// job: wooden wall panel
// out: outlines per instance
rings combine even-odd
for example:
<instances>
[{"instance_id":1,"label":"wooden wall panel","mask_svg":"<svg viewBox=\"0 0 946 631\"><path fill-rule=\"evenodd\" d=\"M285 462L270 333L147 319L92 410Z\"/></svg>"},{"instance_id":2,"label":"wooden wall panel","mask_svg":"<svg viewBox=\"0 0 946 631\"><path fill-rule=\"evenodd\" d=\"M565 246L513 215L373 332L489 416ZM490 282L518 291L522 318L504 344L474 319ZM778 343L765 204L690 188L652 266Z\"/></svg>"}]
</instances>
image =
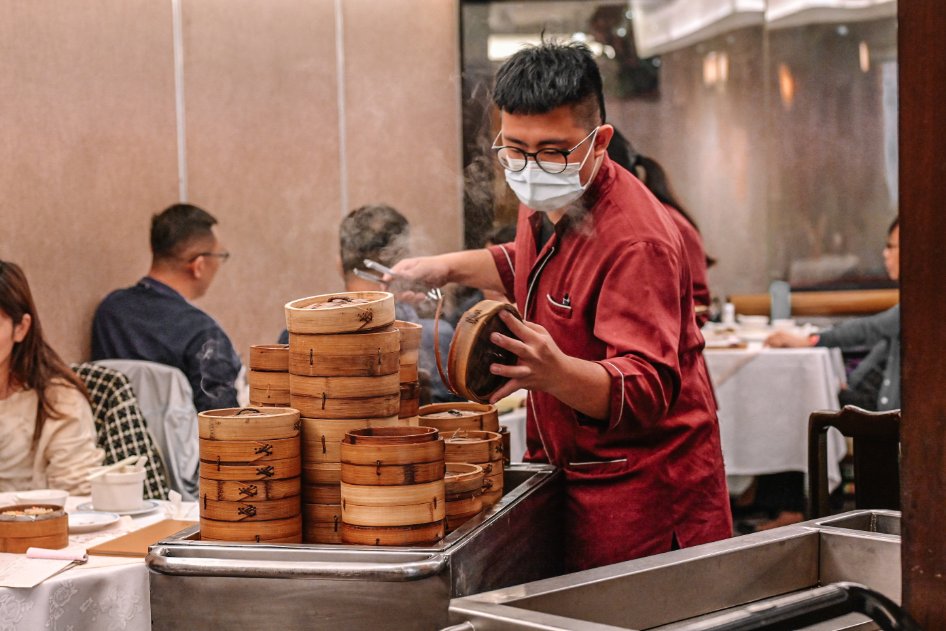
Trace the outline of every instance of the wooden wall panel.
<instances>
[{"instance_id":1,"label":"wooden wall panel","mask_svg":"<svg viewBox=\"0 0 946 631\"><path fill-rule=\"evenodd\" d=\"M69 362L88 356L92 313L99 300L112 288L134 283L148 268L148 217L177 198L177 171L170 3L150 0L32 0L4 3L0 20L0 139L0 257L20 263L26 270L49 341Z\"/></svg>"},{"instance_id":2,"label":"wooden wall panel","mask_svg":"<svg viewBox=\"0 0 946 631\"><path fill-rule=\"evenodd\" d=\"M229 0L183 1L188 182L188 201L204 207L219 219L221 239L233 255L200 305L220 321L246 362L249 344L273 342L285 325L282 307L289 299L336 289L341 285L335 265L340 207L335 58L335 22L332 2Z\"/></svg>"},{"instance_id":3,"label":"wooden wall panel","mask_svg":"<svg viewBox=\"0 0 946 631\"><path fill-rule=\"evenodd\" d=\"M349 198L352 209L366 203L386 202L403 212L412 224L413 248L428 253L454 250L462 245L462 204L459 63L459 16L457 0L344 0L343 7L345 53L345 87Z\"/></svg>"}]
</instances>

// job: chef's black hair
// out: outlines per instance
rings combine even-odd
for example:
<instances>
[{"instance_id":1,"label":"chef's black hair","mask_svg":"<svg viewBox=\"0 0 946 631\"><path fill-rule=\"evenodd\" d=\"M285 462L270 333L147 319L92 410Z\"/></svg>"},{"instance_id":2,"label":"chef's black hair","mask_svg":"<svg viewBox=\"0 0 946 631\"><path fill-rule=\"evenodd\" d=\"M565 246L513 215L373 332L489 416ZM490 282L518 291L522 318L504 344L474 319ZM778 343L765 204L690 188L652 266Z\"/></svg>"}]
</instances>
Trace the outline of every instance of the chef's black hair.
<instances>
[{"instance_id":1,"label":"chef's black hair","mask_svg":"<svg viewBox=\"0 0 946 631\"><path fill-rule=\"evenodd\" d=\"M539 45L526 47L513 54L497 71L493 98L495 103L502 111L519 115L543 114L564 105L574 106L576 118L590 128L605 123L605 107L601 75L590 50L582 43L561 43L544 41Z\"/></svg>"}]
</instances>

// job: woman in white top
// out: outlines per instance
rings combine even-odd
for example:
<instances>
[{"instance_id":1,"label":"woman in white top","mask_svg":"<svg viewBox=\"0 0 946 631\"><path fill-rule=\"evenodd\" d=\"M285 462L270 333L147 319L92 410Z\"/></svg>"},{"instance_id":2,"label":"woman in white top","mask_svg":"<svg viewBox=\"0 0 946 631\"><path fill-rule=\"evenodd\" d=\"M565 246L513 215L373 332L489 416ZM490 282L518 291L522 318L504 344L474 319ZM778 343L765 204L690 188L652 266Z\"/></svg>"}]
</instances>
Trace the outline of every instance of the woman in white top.
<instances>
[{"instance_id":1,"label":"woman in white top","mask_svg":"<svg viewBox=\"0 0 946 631\"><path fill-rule=\"evenodd\" d=\"M94 421L84 385L43 338L41 326L26 278L19 265L0 260L0 437L0 492L43 488L61 488L75 495L88 494L90 489L86 478L90 469L101 464L104 453L97 447Z\"/></svg>"}]
</instances>

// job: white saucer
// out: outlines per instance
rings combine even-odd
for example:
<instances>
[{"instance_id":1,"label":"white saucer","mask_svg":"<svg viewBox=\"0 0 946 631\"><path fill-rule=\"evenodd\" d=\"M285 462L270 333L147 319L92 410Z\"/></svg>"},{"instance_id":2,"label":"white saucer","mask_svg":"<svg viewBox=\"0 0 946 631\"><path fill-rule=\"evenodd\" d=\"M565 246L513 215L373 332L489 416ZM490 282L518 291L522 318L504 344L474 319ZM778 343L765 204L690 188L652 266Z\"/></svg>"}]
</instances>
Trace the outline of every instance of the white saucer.
<instances>
[{"instance_id":1,"label":"white saucer","mask_svg":"<svg viewBox=\"0 0 946 631\"><path fill-rule=\"evenodd\" d=\"M142 506L136 509L120 511L114 511L121 515L134 516L148 513L157 509L159 505L155 500L144 500ZM96 510L91 502L86 502L77 506L77 511L96 511Z\"/></svg>"},{"instance_id":2,"label":"white saucer","mask_svg":"<svg viewBox=\"0 0 946 631\"><path fill-rule=\"evenodd\" d=\"M107 527L119 521L122 517L116 513L106 512L86 511L68 512L69 533L84 533L102 529Z\"/></svg>"}]
</instances>

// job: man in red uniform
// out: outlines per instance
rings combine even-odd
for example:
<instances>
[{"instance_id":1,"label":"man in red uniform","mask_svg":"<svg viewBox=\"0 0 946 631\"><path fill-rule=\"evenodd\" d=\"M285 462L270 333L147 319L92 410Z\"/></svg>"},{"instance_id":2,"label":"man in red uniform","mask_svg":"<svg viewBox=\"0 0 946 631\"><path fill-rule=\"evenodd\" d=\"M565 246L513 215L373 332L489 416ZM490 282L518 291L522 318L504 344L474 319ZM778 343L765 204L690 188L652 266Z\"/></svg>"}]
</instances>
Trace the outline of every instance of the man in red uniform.
<instances>
[{"instance_id":1,"label":"man in red uniform","mask_svg":"<svg viewBox=\"0 0 946 631\"><path fill-rule=\"evenodd\" d=\"M516 339L494 334L493 341L519 356L516 366L492 365L491 370L512 380L492 397L498 399L519 388L529 389L526 460L551 462L565 470L566 563L573 570L599 566L725 538L732 532L714 401L702 354L703 341L696 324L689 268L681 236L667 210L627 171L617 168L605 154L614 129L605 123L601 77L587 47L547 43L517 52L497 72L494 100L500 109L502 128L493 148L521 205L515 243L400 262L395 271L436 286L450 281L504 292L514 298L526 322L503 317Z\"/></svg>"}]
</instances>

